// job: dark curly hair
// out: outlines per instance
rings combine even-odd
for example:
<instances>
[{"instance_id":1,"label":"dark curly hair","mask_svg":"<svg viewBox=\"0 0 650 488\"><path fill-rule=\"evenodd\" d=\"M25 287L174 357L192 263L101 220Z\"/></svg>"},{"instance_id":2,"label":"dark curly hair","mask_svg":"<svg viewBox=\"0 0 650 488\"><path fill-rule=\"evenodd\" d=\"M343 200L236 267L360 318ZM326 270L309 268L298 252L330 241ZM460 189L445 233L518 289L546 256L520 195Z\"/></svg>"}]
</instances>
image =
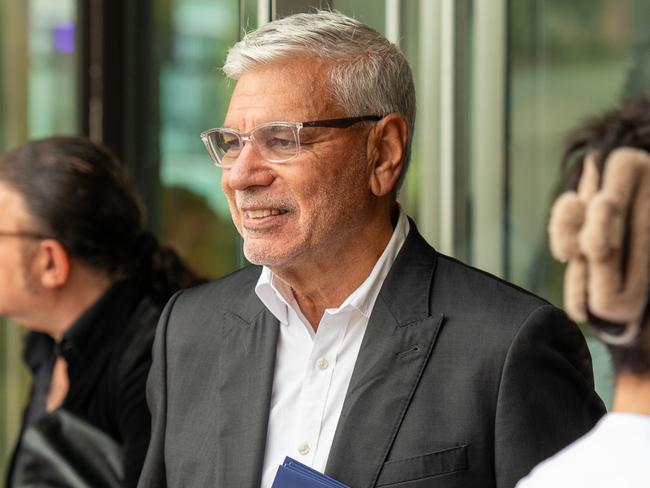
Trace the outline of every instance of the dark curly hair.
<instances>
[{"instance_id":1,"label":"dark curly hair","mask_svg":"<svg viewBox=\"0 0 650 488\"><path fill-rule=\"evenodd\" d=\"M562 158L562 166L569 176L566 180L567 187L575 189L582 170L585 154L595 151L597 155L596 162L599 173L602 173L605 162L612 151L620 147L628 147L640 149L650 152L650 99L644 98L628 99L620 107L609 110L605 113L589 119L578 128L571 132L567 140Z\"/></svg>"}]
</instances>

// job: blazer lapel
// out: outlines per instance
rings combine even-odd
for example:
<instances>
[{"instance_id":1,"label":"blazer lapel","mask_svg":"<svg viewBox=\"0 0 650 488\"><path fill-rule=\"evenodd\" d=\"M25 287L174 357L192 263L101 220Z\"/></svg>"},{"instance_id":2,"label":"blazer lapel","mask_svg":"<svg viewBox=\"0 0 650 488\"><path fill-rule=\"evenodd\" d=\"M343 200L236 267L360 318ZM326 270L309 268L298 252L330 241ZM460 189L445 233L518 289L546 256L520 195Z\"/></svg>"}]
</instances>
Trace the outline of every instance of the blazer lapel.
<instances>
[{"instance_id":1,"label":"blazer lapel","mask_svg":"<svg viewBox=\"0 0 650 488\"><path fill-rule=\"evenodd\" d=\"M218 411L214 413L219 419L217 445L221 446L216 467L217 486L260 486L266 440L279 324L277 320L261 303L255 295L237 311L224 313L223 337L219 365L221 378L218 395Z\"/></svg>"},{"instance_id":2,"label":"blazer lapel","mask_svg":"<svg viewBox=\"0 0 650 488\"><path fill-rule=\"evenodd\" d=\"M432 350L444 317L441 313L431 317L429 303L436 258L435 252L419 235L411 221L411 231L384 284L372 312L353 373L330 453L326 470L329 475L355 488L373 487L375 484Z\"/></svg>"}]
</instances>

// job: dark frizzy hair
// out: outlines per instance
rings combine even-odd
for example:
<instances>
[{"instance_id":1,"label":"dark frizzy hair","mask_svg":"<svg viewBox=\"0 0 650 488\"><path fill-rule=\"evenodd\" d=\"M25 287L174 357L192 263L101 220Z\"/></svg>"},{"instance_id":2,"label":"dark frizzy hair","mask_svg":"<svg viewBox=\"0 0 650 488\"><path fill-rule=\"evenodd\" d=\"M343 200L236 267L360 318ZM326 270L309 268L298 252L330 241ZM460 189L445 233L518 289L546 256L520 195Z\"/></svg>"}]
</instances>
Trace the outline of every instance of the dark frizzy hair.
<instances>
[{"instance_id":1,"label":"dark frizzy hair","mask_svg":"<svg viewBox=\"0 0 650 488\"><path fill-rule=\"evenodd\" d=\"M606 161L611 152L620 147L629 147L643 150L650 153L650 99L644 98L626 100L620 107L612 109L599 116L590 119L569 135L561 163L565 173L565 187L576 190L582 172L585 156L589 153L596 152L595 162L598 172L602 175ZM643 318L643 326L639 339L629 346L614 346L608 345L615 370L641 374L650 374L650 295ZM619 326L589 314L589 322L592 327L611 332ZM627 248L627 237L622 248Z\"/></svg>"},{"instance_id":2,"label":"dark frizzy hair","mask_svg":"<svg viewBox=\"0 0 650 488\"><path fill-rule=\"evenodd\" d=\"M164 303L176 290L204 282L188 268L171 248L161 246L154 235L145 230L145 219L142 204L123 167L114 155L105 147L80 137L52 137L26 143L0 157L0 180L22 196L27 210L36 223L37 231L59 241L70 255L94 269L105 272L111 279L138 278L152 298Z\"/></svg>"},{"instance_id":3,"label":"dark frizzy hair","mask_svg":"<svg viewBox=\"0 0 650 488\"><path fill-rule=\"evenodd\" d=\"M612 151L620 147L628 147L640 149L650 152L650 99L644 98L626 100L620 107L609 110L601 115L591 118L569 135L562 158L562 165L568 177L565 181L568 188L575 189L582 172L582 167L586 154L594 151L598 154L595 161L600 174L602 174L605 162Z\"/></svg>"}]
</instances>

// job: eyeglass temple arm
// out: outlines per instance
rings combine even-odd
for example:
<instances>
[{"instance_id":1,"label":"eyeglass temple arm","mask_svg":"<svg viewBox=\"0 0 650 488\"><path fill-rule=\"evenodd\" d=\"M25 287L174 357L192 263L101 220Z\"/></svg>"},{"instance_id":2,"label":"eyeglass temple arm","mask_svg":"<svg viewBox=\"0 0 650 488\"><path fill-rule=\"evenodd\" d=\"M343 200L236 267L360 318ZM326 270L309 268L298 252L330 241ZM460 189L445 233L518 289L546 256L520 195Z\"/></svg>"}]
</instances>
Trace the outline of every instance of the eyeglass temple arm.
<instances>
[{"instance_id":1,"label":"eyeglass temple arm","mask_svg":"<svg viewBox=\"0 0 650 488\"><path fill-rule=\"evenodd\" d=\"M330 119L326 120L314 121L303 122L302 125L304 127L321 127L342 128L346 128L357 123L368 121L377 121L382 119L382 116L372 115L364 116L346 118Z\"/></svg>"}]
</instances>

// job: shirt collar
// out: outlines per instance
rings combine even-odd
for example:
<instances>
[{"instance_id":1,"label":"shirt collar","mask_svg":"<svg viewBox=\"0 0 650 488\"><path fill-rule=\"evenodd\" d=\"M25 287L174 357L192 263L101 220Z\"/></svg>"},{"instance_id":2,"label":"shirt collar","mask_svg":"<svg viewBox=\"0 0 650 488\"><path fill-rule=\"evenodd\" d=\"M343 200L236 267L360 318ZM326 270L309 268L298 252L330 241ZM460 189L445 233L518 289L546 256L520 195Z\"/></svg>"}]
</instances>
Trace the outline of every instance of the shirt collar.
<instances>
[{"instance_id":1,"label":"shirt collar","mask_svg":"<svg viewBox=\"0 0 650 488\"><path fill-rule=\"evenodd\" d=\"M410 229L410 225L407 217L403 210L399 207L398 219L389 242L368 276L360 286L350 295L346 298L340 306L334 309L329 309L325 312L332 314L337 314L351 307L356 309L367 318L369 317L382 285L406 238ZM275 276L269 268L264 266L256 285L255 292L262 302L275 317L283 324L288 324L288 306L297 311L298 306L289 287Z\"/></svg>"},{"instance_id":2,"label":"shirt collar","mask_svg":"<svg viewBox=\"0 0 650 488\"><path fill-rule=\"evenodd\" d=\"M293 300L293 296L291 290L287 290L285 284L278 280L268 267L263 266L262 271L255 288L255 292L262 302L277 319L283 324L288 324L288 307L290 306L285 296ZM279 290L283 289L284 293Z\"/></svg>"}]
</instances>

